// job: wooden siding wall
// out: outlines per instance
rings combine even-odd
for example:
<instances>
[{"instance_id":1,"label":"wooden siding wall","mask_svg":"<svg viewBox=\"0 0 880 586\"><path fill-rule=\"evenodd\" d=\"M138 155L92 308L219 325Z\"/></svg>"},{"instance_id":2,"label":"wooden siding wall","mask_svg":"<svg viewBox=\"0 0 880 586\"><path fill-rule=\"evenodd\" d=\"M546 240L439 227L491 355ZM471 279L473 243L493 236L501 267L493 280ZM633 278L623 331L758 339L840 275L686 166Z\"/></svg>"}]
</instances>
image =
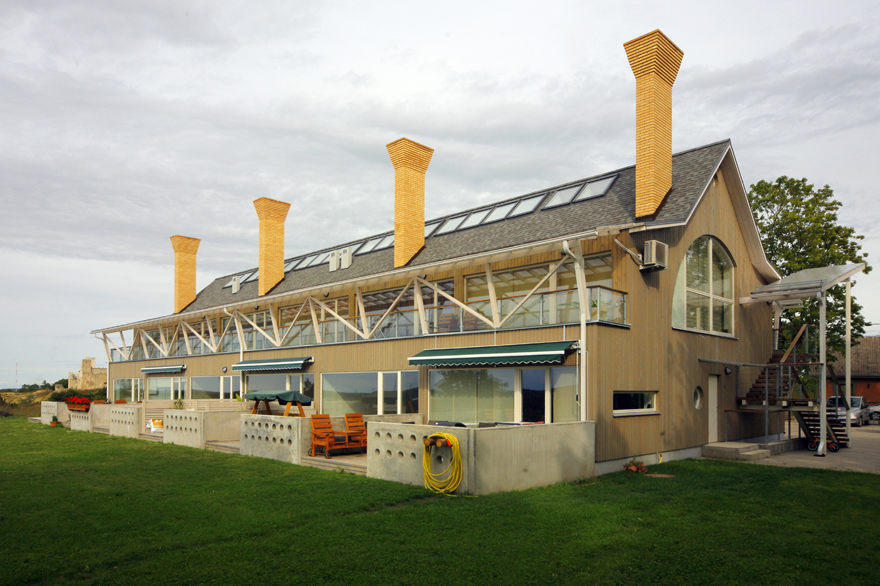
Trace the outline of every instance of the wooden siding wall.
<instances>
[{"instance_id":1,"label":"wooden siding wall","mask_svg":"<svg viewBox=\"0 0 880 586\"><path fill-rule=\"evenodd\" d=\"M584 255L610 251L613 258L613 288L627 293L628 328L592 324L587 327L589 419L596 421L596 461L700 446L708 441L707 399L700 410L694 408L693 393L698 385L708 394L708 375L719 374L719 438L724 439L724 409L735 409L736 374L724 375L724 366L699 363L699 358L765 364L771 353L771 309L763 303L742 307L735 302L765 282L753 267L721 171L685 227L598 236L580 241ZM433 336L244 352L243 359L314 356L314 363L306 371L315 375L316 395L320 397L321 373L412 370L407 358L427 348L542 342L579 339L577 326ZM686 251L695 239L708 233L726 245L735 264L734 338L671 329L672 300L677 276ZM232 375L231 366L241 360L238 352L201 356L187 356L136 362L114 362L109 365L110 379L141 377L141 367L186 363L185 377ZM614 390L657 391L658 415L613 418L612 400ZM645 240L656 239L669 245L669 269L651 273L641 273L633 259L614 242L615 238L632 250L642 252ZM491 263L494 271L559 260L562 250ZM464 299L464 276L484 271L481 265L427 275L430 281L455 279L455 297ZM763 418L748 415L736 438L763 434ZM427 368L420 368L420 402L422 413L428 416ZM363 293L405 286L408 279L362 287ZM331 298L348 295L352 316L357 311L353 290L333 290ZM570 355L566 364L576 365L577 356Z\"/></svg>"},{"instance_id":2,"label":"wooden siding wall","mask_svg":"<svg viewBox=\"0 0 880 586\"><path fill-rule=\"evenodd\" d=\"M595 418L597 461L699 446L708 442L708 402L704 397L702 409L694 408L693 393L699 385L707 395L709 374L719 375L719 439L724 440L724 409L736 409L736 372L725 376L723 366L698 362L703 359L763 364L770 358L772 311L765 303L741 306L736 302L765 282L753 267L728 194L723 175L719 172L687 226L617 236L621 243L640 253L646 240L653 239L669 244L668 270L642 274L624 251L614 252L615 287L628 292L627 312L631 330L608 328L593 329L588 344L590 355L591 418ZM672 329L672 303L676 280L686 252L695 239L704 235L714 236L727 247L735 264L734 317L734 338ZM612 399L614 391L657 391L657 415L613 418ZM753 422L749 429L741 429L738 436L763 435L763 417L749 415L747 421ZM743 385L751 374L743 370Z\"/></svg>"}]
</instances>

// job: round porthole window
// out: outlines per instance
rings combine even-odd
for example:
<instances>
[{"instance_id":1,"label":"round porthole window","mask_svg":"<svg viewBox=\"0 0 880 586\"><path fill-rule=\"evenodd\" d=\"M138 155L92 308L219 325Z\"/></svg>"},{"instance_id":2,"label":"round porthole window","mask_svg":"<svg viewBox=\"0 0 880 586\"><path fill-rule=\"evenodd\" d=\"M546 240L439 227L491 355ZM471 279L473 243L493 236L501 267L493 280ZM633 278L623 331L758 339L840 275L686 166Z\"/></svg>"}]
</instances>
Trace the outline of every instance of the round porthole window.
<instances>
[{"instance_id":1,"label":"round porthole window","mask_svg":"<svg viewBox=\"0 0 880 586\"><path fill-rule=\"evenodd\" d=\"M694 405L695 409L700 410L702 406L703 402L703 391L701 387L697 386L694 391L693 397Z\"/></svg>"}]
</instances>

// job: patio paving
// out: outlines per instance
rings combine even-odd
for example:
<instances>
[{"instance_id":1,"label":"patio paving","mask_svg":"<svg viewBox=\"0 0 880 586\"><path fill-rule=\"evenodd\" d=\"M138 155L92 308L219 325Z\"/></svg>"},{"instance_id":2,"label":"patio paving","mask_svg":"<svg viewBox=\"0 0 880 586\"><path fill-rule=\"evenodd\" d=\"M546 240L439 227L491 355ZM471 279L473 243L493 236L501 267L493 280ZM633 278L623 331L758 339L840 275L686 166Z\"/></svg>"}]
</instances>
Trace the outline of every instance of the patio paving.
<instances>
[{"instance_id":1,"label":"patio paving","mask_svg":"<svg viewBox=\"0 0 880 586\"><path fill-rule=\"evenodd\" d=\"M813 451L801 450L773 456L757 461L758 464L788 467L801 467L863 472L880 474L880 426L875 421L862 427L851 427L851 440L850 447L841 449L835 453L828 452L827 456L818 458ZM796 426L792 426L792 433L796 437Z\"/></svg>"}]
</instances>

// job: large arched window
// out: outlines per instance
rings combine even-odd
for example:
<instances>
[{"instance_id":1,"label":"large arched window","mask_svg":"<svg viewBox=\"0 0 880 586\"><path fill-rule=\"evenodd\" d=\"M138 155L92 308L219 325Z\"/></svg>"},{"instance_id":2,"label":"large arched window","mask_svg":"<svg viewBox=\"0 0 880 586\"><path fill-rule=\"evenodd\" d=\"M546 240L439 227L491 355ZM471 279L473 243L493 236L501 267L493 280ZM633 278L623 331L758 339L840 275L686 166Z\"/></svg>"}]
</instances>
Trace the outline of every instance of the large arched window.
<instances>
[{"instance_id":1,"label":"large arched window","mask_svg":"<svg viewBox=\"0 0 880 586\"><path fill-rule=\"evenodd\" d=\"M711 236L702 236L693 242L686 254L679 271L674 292L672 314L672 325L677 328L733 335L733 326L734 264L723 245Z\"/></svg>"}]
</instances>

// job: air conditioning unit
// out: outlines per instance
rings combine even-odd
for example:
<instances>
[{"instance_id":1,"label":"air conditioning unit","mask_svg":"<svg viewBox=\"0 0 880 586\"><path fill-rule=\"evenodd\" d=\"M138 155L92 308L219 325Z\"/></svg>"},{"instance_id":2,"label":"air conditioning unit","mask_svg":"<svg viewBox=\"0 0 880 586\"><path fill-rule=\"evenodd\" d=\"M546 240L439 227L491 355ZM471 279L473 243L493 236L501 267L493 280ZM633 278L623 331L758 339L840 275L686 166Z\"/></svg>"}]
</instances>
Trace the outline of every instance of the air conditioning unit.
<instances>
[{"instance_id":1,"label":"air conditioning unit","mask_svg":"<svg viewBox=\"0 0 880 586\"><path fill-rule=\"evenodd\" d=\"M234 294L239 292L241 284L241 276L237 275L233 277L232 276L231 292Z\"/></svg>"},{"instance_id":2,"label":"air conditioning unit","mask_svg":"<svg viewBox=\"0 0 880 586\"><path fill-rule=\"evenodd\" d=\"M650 240L645 242L644 251L642 257L642 262L640 268L641 271L652 271L663 270L668 267L668 245L662 242L655 240Z\"/></svg>"}]
</instances>

